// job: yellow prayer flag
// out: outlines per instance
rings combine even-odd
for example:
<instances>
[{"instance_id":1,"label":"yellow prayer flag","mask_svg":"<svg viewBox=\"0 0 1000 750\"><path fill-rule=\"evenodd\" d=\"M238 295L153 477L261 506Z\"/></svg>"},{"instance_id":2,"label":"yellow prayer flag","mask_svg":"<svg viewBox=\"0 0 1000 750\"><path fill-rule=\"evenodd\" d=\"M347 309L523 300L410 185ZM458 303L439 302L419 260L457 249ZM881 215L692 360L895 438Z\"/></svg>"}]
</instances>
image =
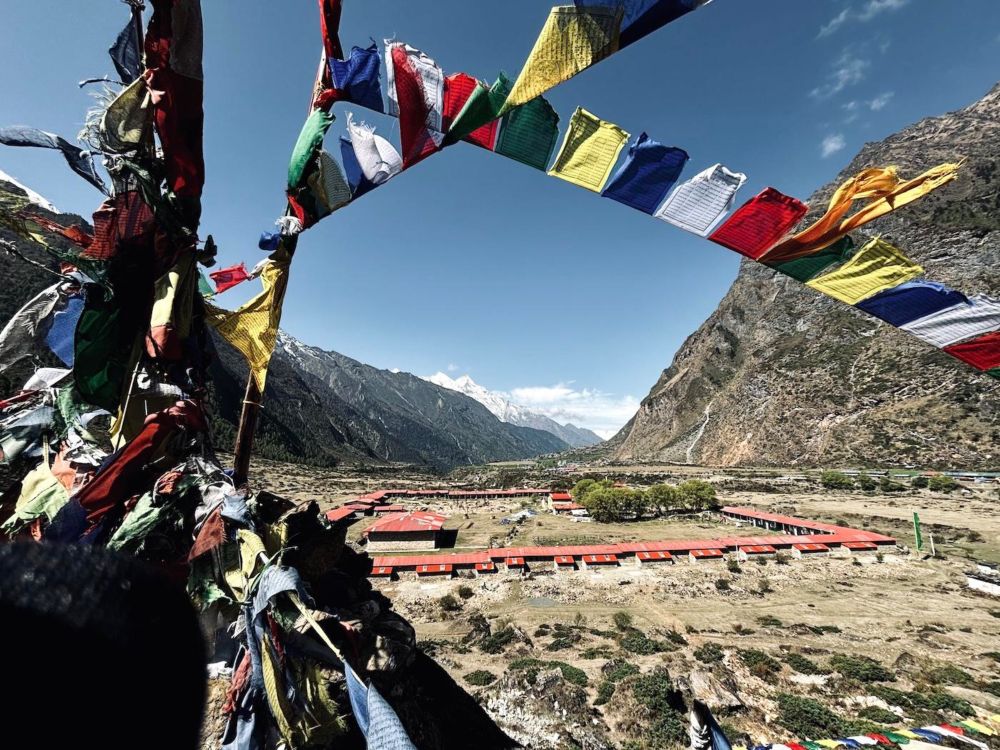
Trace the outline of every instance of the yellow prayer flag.
<instances>
[{"instance_id":1,"label":"yellow prayer flag","mask_svg":"<svg viewBox=\"0 0 1000 750\"><path fill-rule=\"evenodd\" d=\"M580 7L568 5L553 7L500 113L502 115L514 107L524 104L617 51L623 11L621 7Z\"/></svg>"},{"instance_id":2,"label":"yellow prayer flag","mask_svg":"<svg viewBox=\"0 0 1000 750\"><path fill-rule=\"evenodd\" d=\"M957 178L958 164L944 163L907 182L900 182L895 167L865 169L841 185L832 196L826 214L809 227L775 246L760 259L770 264L784 262L810 255L829 246L847 234L876 219L916 200ZM850 217L846 216L855 200L870 201Z\"/></svg>"},{"instance_id":3,"label":"yellow prayer flag","mask_svg":"<svg viewBox=\"0 0 1000 750\"><path fill-rule=\"evenodd\" d=\"M834 750L844 744L831 739L821 739L819 740L815 740L816 744L818 744L824 747L831 748L831 750Z\"/></svg>"},{"instance_id":4,"label":"yellow prayer flag","mask_svg":"<svg viewBox=\"0 0 1000 750\"><path fill-rule=\"evenodd\" d=\"M244 355L260 393L264 391L267 370L276 340L288 278L290 259L277 260L273 256L261 272L264 290L233 313L206 303L206 319L230 344Z\"/></svg>"},{"instance_id":5,"label":"yellow prayer flag","mask_svg":"<svg viewBox=\"0 0 1000 750\"><path fill-rule=\"evenodd\" d=\"M843 265L835 270L807 282L808 286L845 303L853 305L881 291L892 288L923 274L925 270L911 261L897 248L876 237L863 246L860 251Z\"/></svg>"},{"instance_id":6,"label":"yellow prayer flag","mask_svg":"<svg viewBox=\"0 0 1000 750\"><path fill-rule=\"evenodd\" d=\"M616 125L602 120L578 106L571 119L560 151L548 174L596 192L601 192L613 169L617 160L629 137L628 133Z\"/></svg>"},{"instance_id":7,"label":"yellow prayer flag","mask_svg":"<svg viewBox=\"0 0 1000 750\"><path fill-rule=\"evenodd\" d=\"M979 733L989 736L993 736L997 733L993 729L973 719L967 719L959 723L959 725L967 727Z\"/></svg>"}]
</instances>

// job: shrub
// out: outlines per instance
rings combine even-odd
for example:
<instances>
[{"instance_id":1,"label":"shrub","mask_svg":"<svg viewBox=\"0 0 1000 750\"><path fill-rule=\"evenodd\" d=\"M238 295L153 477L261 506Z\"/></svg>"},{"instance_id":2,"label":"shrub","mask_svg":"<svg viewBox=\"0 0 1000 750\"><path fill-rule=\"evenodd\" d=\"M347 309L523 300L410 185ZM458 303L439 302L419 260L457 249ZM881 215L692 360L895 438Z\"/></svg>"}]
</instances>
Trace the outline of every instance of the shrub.
<instances>
[{"instance_id":1,"label":"shrub","mask_svg":"<svg viewBox=\"0 0 1000 750\"><path fill-rule=\"evenodd\" d=\"M478 686L486 686L491 684L496 681L497 677L492 673L486 670L477 670L464 675L465 681L471 685Z\"/></svg>"},{"instance_id":2,"label":"shrub","mask_svg":"<svg viewBox=\"0 0 1000 750\"><path fill-rule=\"evenodd\" d=\"M730 590L730 583L728 579L721 578L714 581L715 588L719 591L725 592Z\"/></svg>"},{"instance_id":3,"label":"shrub","mask_svg":"<svg viewBox=\"0 0 1000 750\"><path fill-rule=\"evenodd\" d=\"M713 642L707 642L700 646L693 651L694 657L701 662L707 664L713 664L722 662L724 655L723 649L717 644Z\"/></svg>"},{"instance_id":4,"label":"shrub","mask_svg":"<svg viewBox=\"0 0 1000 750\"><path fill-rule=\"evenodd\" d=\"M784 693L780 693L777 697L779 712L777 721L795 735L802 737L837 737L846 733L844 723L842 719L816 700Z\"/></svg>"},{"instance_id":5,"label":"shrub","mask_svg":"<svg viewBox=\"0 0 1000 750\"><path fill-rule=\"evenodd\" d=\"M864 708L859 712L859 716L864 719L882 724L894 724L899 722L900 718L892 712L876 706L869 706Z\"/></svg>"},{"instance_id":6,"label":"shrub","mask_svg":"<svg viewBox=\"0 0 1000 750\"><path fill-rule=\"evenodd\" d=\"M667 641L680 646L686 646L688 642L686 638L681 634L674 630L667 630L665 631L660 631Z\"/></svg>"},{"instance_id":7,"label":"shrub","mask_svg":"<svg viewBox=\"0 0 1000 750\"><path fill-rule=\"evenodd\" d=\"M785 552L778 552L775 557L775 563L778 565L785 565L789 564L791 558L789 554Z\"/></svg>"},{"instance_id":8,"label":"shrub","mask_svg":"<svg viewBox=\"0 0 1000 750\"><path fill-rule=\"evenodd\" d=\"M580 654L580 658L590 660L601 658L610 658L613 652L611 648L604 646L599 647L593 647L583 650Z\"/></svg>"},{"instance_id":9,"label":"shrub","mask_svg":"<svg viewBox=\"0 0 1000 750\"><path fill-rule=\"evenodd\" d=\"M457 599L451 594L443 595L439 600L439 607L446 612L453 612L461 610L461 605Z\"/></svg>"},{"instance_id":10,"label":"shrub","mask_svg":"<svg viewBox=\"0 0 1000 750\"><path fill-rule=\"evenodd\" d=\"M668 650L662 643L652 639L642 632L636 629L631 629L620 637L619 642L620 647L627 651L641 655L647 655L657 653Z\"/></svg>"},{"instance_id":11,"label":"shrub","mask_svg":"<svg viewBox=\"0 0 1000 750\"><path fill-rule=\"evenodd\" d=\"M995 696L1000 697L1000 681L994 681L986 682L980 684L979 689Z\"/></svg>"},{"instance_id":12,"label":"shrub","mask_svg":"<svg viewBox=\"0 0 1000 750\"><path fill-rule=\"evenodd\" d=\"M616 685L612 682L608 681L604 681L598 686L597 697L595 700L594 705L603 705L607 703L615 692Z\"/></svg>"},{"instance_id":13,"label":"shrub","mask_svg":"<svg viewBox=\"0 0 1000 750\"><path fill-rule=\"evenodd\" d=\"M729 572L735 574L740 574L742 571L740 564L736 558L730 557L732 558L727 559L726 565Z\"/></svg>"},{"instance_id":14,"label":"shrub","mask_svg":"<svg viewBox=\"0 0 1000 750\"><path fill-rule=\"evenodd\" d=\"M750 628L745 627L742 623L735 623L732 627L733 631L738 635L743 636L753 635L756 631Z\"/></svg>"},{"instance_id":15,"label":"shrub","mask_svg":"<svg viewBox=\"0 0 1000 750\"><path fill-rule=\"evenodd\" d=\"M753 649L738 651L740 658L748 668L751 673L760 678L766 678L779 672L781 668L781 664L764 651Z\"/></svg>"},{"instance_id":16,"label":"shrub","mask_svg":"<svg viewBox=\"0 0 1000 750\"><path fill-rule=\"evenodd\" d=\"M830 670L817 664L806 657L798 653L793 652L786 655L783 660L791 668L795 671L801 674L812 675L829 674Z\"/></svg>"},{"instance_id":17,"label":"shrub","mask_svg":"<svg viewBox=\"0 0 1000 750\"><path fill-rule=\"evenodd\" d=\"M994 651L986 652L981 655L984 658L989 658L999 663L1000 663L1000 652Z\"/></svg>"},{"instance_id":18,"label":"shrub","mask_svg":"<svg viewBox=\"0 0 1000 750\"><path fill-rule=\"evenodd\" d=\"M466 585L461 585L458 589L458 593L459 597L465 600L469 599L474 596L474 590L470 587Z\"/></svg>"},{"instance_id":19,"label":"shrub","mask_svg":"<svg viewBox=\"0 0 1000 750\"><path fill-rule=\"evenodd\" d=\"M626 630L632 627L633 619L631 615L623 611L615 612L612 618L614 625L620 630Z\"/></svg>"},{"instance_id":20,"label":"shrub","mask_svg":"<svg viewBox=\"0 0 1000 750\"><path fill-rule=\"evenodd\" d=\"M767 566L767 558L762 555L754 557L755 563L759 566Z\"/></svg>"},{"instance_id":21,"label":"shrub","mask_svg":"<svg viewBox=\"0 0 1000 750\"><path fill-rule=\"evenodd\" d=\"M854 656L838 654L832 657L830 661L832 667L845 677L867 683L876 682L894 681L897 677L877 661L867 656Z\"/></svg>"},{"instance_id":22,"label":"shrub","mask_svg":"<svg viewBox=\"0 0 1000 750\"><path fill-rule=\"evenodd\" d=\"M531 683L535 682L540 670L558 668L566 681L582 687L587 685L588 680L585 672L564 662L558 661L545 661L533 658L519 658L512 661L508 666L508 670L523 672L526 680Z\"/></svg>"},{"instance_id":23,"label":"shrub","mask_svg":"<svg viewBox=\"0 0 1000 750\"><path fill-rule=\"evenodd\" d=\"M480 648L483 652L494 654L502 652L505 647L515 640L517 634L515 630L509 626L484 638L480 644Z\"/></svg>"},{"instance_id":24,"label":"shrub","mask_svg":"<svg viewBox=\"0 0 1000 750\"><path fill-rule=\"evenodd\" d=\"M817 635L842 633L841 629L837 626L833 625L818 625L816 626L808 626L808 629L813 633Z\"/></svg>"},{"instance_id":25,"label":"shrub","mask_svg":"<svg viewBox=\"0 0 1000 750\"><path fill-rule=\"evenodd\" d=\"M970 685L974 680L971 674L953 665L944 665L930 670L927 674L928 681L934 684L957 685Z\"/></svg>"},{"instance_id":26,"label":"shrub","mask_svg":"<svg viewBox=\"0 0 1000 750\"><path fill-rule=\"evenodd\" d=\"M545 646L545 650L550 651L555 651L569 649L579 640L579 636L575 639L567 636L558 636Z\"/></svg>"},{"instance_id":27,"label":"shrub","mask_svg":"<svg viewBox=\"0 0 1000 750\"><path fill-rule=\"evenodd\" d=\"M951 477L942 475L940 476L934 476L929 478L928 486L931 491L945 493L949 493L959 488L957 481Z\"/></svg>"},{"instance_id":28,"label":"shrub","mask_svg":"<svg viewBox=\"0 0 1000 750\"><path fill-rule=\"evenodd\" d=\"M918 489L927 488L929 485L929 478L925 476L918 476L911 477L910 483L912 488Z\"/></svg>"},{"instance_id":29,"label":"shrub","mask_svg":"<svg viewBox=\"0 0 1000 750\"><path fill-rule=\"evenodd\" d=\"M622 660L613 660L606 663L602 668L602 672L609 681L615 683L635 674L639 674L640 671L638 666L630 662Z\"/></svg>"},{"instance_id":30,"label":"shrub","mask_svg":"<svg viewBox=\"0 0 1000 750\"><path fill-rule=\"evenodd\" d=\"M572 684L582 687L588 685L588 679L586 673L580 669L563 662L556 661L548 662L548 666L558 668L562 674L563 679Z\"/></svg>"},{"instance_id":31,"label":"shrub","mask_svg":"<svg viewBox=\"0 0 1000 750\"><path fill-rule=\"evenodd\" d=\"M773 591L773 590L768 579L764 578L759 579L757 584L758 592L762 595Z\"/></svg>"},{"instance_id":32,"label":"shrub","mask_svg":"<svg viewBox=\"0 0 1000 750\"><path fill-rule=\"evenodd\" d=\"M860 473L857 478L857 485L863 492L874 492L879 486L877 481L866 473Z\"/></svg>"},{"instance_id":33,"label":"shrub","mask_svg":"<svg viewBox=\"0 0 1000 750\"><path fill-rule=\"evenodd\" d=\"M905 490L905 486L901 483L893 481L890 477L886 476L879 479L879 488L882 492L887 493L901 492Z\"/></svg>"},{"instance_id":34,"label":"shrub","mask_svg":"<svg viewBox=\"0 0 1000 750\"><path fill-rule=\"evenodd\" d=\"M854 484L853 480L847 475L841 472L835 471L824 471L821 476L821 484L824 488L831 489L849 489L853 488Z\"/></svg>"}]
</instances>

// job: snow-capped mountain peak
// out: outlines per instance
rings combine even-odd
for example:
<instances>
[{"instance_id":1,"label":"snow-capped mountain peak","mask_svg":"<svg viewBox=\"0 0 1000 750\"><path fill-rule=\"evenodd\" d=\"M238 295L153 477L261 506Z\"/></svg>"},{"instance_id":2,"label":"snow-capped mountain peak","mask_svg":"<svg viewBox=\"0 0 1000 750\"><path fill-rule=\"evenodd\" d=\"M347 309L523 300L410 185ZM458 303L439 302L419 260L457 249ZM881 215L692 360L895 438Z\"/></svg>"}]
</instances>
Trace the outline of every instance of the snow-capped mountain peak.
<instances>
[{"instance_id":1,"label":"snow-capped mountain peak","mask_svg":"<svg viewBox=\"0 0 1000 750\"><path fill-rule=\"evenodd\" d=\"M53 213L59 213L58 209L49 201L41 195L2 170L0 170L0 182L7 182L19 188L25 192L29 201Z\"/></svg>"}]
</instances>

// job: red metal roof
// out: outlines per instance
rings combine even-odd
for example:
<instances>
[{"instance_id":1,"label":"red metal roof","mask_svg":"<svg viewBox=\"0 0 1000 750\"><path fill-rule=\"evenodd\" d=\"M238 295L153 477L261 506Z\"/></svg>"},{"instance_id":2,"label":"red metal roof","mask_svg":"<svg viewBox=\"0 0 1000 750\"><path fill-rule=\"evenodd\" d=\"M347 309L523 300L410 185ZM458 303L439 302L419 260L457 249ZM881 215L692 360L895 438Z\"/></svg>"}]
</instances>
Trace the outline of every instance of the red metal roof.
<instances>
[{"instance_id":1,"label":"red metal roof","mask_svg":"<svg viewBox=\"0 0 1000 750\"><path fill-rule=\"evenodd\" d=\"M371 506L366 504L355 503L351 502L341 507L348 508L354 511L365 513L371 509Z\"/></svg>"},{"instance_id":2,"label":"red metal roof","mask_svg":"<svg viewBox=\"0 0 1000 750\"><path fill-rule=\"evenodd\" d=\"M692 557L699 558L709 558L722 557L724 553L719 549L692 549L689 553Z\"/></svg>"},{"instance_id":3,"label":"red metal roof","mask_svg":"<svg viewBox=\"0 0 1000 750\"><path fill-rule=\"evenodd\" d=\"M336 508L331 510L326 513L326 518L331 522L335 523L349 518L353 518L355 514L355 510L347 506Z\"/></svg>"},{"instance_id":4,"label":"red metal roof","mask_svg":"<svg viewBox=\"0 0 1000 750\"><path fill-rule=\"evenodd\" d=\"M370 575L380 577L391 576L393 572L393 567L380 566L378 567L373 567L372 571Z\"/></svg>"},{"instance_id":5,"label":"red metal roof","mask_svg":"<svg viewBox=\"0 0 1000 750\"><path fill-rule=\"evenodd\" d=\"M554 558L555 565L575 565L574 558L569 555L559 555Z\"/></svg>"},{"instance_id":6,"label":"red metal roof","mask_svg":"<svg viewBox=\"0 0 1000 750\"><path fill-rule=\"evenodd\" d=\"M829 551L830 549L827 545L818 543L809 543L805 544L794 544L792 547L802 552L820 552Z\"/></svg>"},{"instance_id":7,"label":"red metal roof","mask_svg":"<svg viewBox=\"0 0 1000 750\"><path fill-rule=\"evenodd\" d=\"M844 528L835 525L784 515L771 513L746 507L732 506L722 507L722 512L735 515L787 525L823 531L838 531Z\"/></svg>"},{"instance_id":8,"label":"red metal roof","mask_svg":"<svg viewBox=\"0 0 1000 750\"><path fill-rule=\"evenodd\" d=\"M865 541L846 541L842 546L851 550L870 550L877 549L877 545L871 542Z\"/></svg>"},{"instance_id":9,"label":"red metal roof","mask_svg":"<svg viewBox=\"0 0 1000 750\"><path fill-rule=\"evenodd\" d=\"M562 501L568 502L572 500L572 495L567 492L553 492L550 494L550 498L553 502Z\"/></svg>"},{"instance_id":10,"label":"red metal roof","mask_svg":"<svg viewBox=\"0 0 1000 750\"><path fill-rule=\"evenodd\" d=\"M407 510L406 506L398 505L376 505L371 507L372 511L377 514L388 513L395 513L406 512Z\"/></svg>"},{"instance_id":11,"label":"red metal roof","mask_svg":"<svg viewBox=\"0 0 1000 750\"><path fill-rule=\"evenodd\" d=\"M668 552L664 551L656 551L652 552L644 551L639 551L636 556L640 560L644 561L667 560L672 559L672 555Z\"/></svg>"},{"instance_id":12,"label":"red metal roof","mask_svg":"<svg viewBox=\"0 0 1000 750\"><path fill-rule=\"evenodd\" d=\"M557 511L565 511L580 510L585 508L585 506L572 502L553 502L553 509Z\"/></svg>"},{"instance_id":13,"label":"red metal roof","mask_svg":"<svg viewBox=\"0 0 1000 750\"><path fill-rule=\"evenodd\" d=\"M775 547L768 545L752 545L748 546L741 546L739 549L747 554L774 554L776 551Z\"/></svg>"},{"instance_id":14,"label":"red metal roof","mask_svg":"<svg viewBox=\"0 0 1000 750\"><path fill-rule=\"evenodd\" d=\"M375 533L439 532L447 518L439 514L423 511L401 513L384 516L366 529L364 533L368 535Z\"/></svg>"},{"instance_id":15,"label":"red metal roof","mask_svg":"<svg viewBox=\"0 0 1000 750\"><path fill-rule=\"evenodd\" d=\"M481 562L475 563L475 570L483 572L494 571L497 569L492 561L488 561L486 562Z\"/></svg>"},{"instance_id":16,"label":"red metal roof","mask_svg":"<svg viewBox=\"0 0 1000 750\"><path fill-rule=\"evenodd\" d=\"M421 565L417 566L416 571L418 575L424 574L429 575L451 573L453 570L453 566L449 564L431 564L429 565Z\"/></svg>"},{"instance_id":17,"label":"red metal roof","mask_svg":"<svg viewBox=\"0 0 1000 750\"><path fill-rule=\"evenodd\" d=\"M588 564L616 564L618 560L616 556L612 554L598 554L594 555L586 555L581 559Z\"/></svg>"},{"instance_id":18,"label":"red metal roof","mask_svg":"<svg viewBox=\"0 0 1000 750\"><path fill-rule=\"evenodd\" d=\"M505 565L508 567L521 567L525 566L525 561L523 557L510 557L505 559Z\"/></svg>"}]
</instances>

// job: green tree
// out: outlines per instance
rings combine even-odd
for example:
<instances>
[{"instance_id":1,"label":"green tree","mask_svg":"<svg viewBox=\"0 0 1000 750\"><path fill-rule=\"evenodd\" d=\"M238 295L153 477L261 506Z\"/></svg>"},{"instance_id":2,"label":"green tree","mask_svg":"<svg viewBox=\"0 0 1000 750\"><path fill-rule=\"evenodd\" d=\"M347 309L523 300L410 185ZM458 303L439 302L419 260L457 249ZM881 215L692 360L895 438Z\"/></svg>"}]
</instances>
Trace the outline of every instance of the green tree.
<instances>
[{"instance_id":1,"label":"green tree","mask_svg":"<svg viewBox=\"0 0 1000 750\"><path fill-rule=\"evenodd\" d=\"M857 476L857 484L860 489L865 492L872 492L878 488L878 482L866 473L862 472Z\"/></svg>"},{"instance_id":2,"label":"green tree","mask_svg":"<svg viewBox=\"0 0 1000 750\"><path fill-rule=\"evenodd\" d=\"M929 478L928 486L930 490L936 492L949 493L959 488L958 482L950 476L939 475L941 476L934 476Z\"/></svg>"},{"instance_id":3,"label":"green tree","mask_svg":"<svg viewBox=\"0 0 1000 750\"><path fill-rule=\"evenodd\" d=\"M912 477L910 483L912 487L917 489L926 488L929 486L929 478L925 476L920 475Z\"/></svg>"},{"instance_id":4,"label":"green tree","mask_svg":"<svg viewBox=\"0 0 1000 750\"><path fill-rule=\"evenodd\" d=\"M654 512L663 513L675 510L678 506L678 499L676 487L663 483L652 485L647 491L647 498L649 505Z\"/></svg>"},{"instance_id":5,"label":"green tree","mask_svg":"<svg viewBox=\"0 0 1000 750\"><path fill-rule=\"evenodd\" d=\"M854 481L847 475L841 472L829 470L823 472L820 480L823 487L829 489L852 489L854 486Z\"/></svg>"},{"instance_id":6,"label":"green tree","mask_svg":"<svg viewBox=\"0 0 1000 750\"><path fill-rule=\"evenodd\" d=\"M622 511L619 493L612 488L599 488L590 490L584 497L582 503L594 519L599 522L606 523L615 521L619 519Z\"/></svg>"},{"instance_id":7,"label":"green tree","mask_svg":"<svg viewBox=\"0 0 1000 750\"><path fill-rule=\"evenodd\" d=\"M683 507L694 511L715 510L720 507L714 486L707 482L700 480L688 480L677 486L676 490L679 500L679 504Z\"/></svg>"}]
</instances>

